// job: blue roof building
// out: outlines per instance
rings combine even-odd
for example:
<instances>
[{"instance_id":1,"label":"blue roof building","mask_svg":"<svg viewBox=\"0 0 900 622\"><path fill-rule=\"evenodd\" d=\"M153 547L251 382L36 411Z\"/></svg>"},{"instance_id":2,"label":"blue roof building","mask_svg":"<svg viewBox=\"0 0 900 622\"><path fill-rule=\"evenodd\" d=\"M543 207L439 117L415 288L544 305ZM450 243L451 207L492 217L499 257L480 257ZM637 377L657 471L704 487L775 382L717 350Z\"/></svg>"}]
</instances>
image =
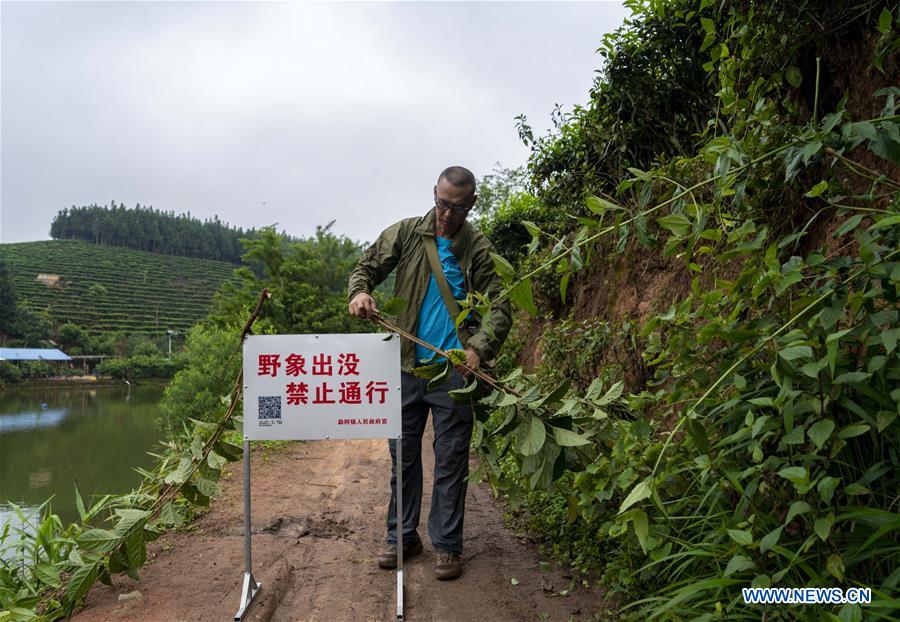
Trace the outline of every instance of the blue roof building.
<instances>
[{"instance_id":1,"label":"blue roof building","mask_svg":"<svg viewBox=\"0 0 900 622\"><path fill-rule=\"evenodd\" d=\"M40 348L0 348L0 361L4 360L9 361L37 360L52 361L68 361L73 359L58 349Z\"/></svg>"}]
</instances>

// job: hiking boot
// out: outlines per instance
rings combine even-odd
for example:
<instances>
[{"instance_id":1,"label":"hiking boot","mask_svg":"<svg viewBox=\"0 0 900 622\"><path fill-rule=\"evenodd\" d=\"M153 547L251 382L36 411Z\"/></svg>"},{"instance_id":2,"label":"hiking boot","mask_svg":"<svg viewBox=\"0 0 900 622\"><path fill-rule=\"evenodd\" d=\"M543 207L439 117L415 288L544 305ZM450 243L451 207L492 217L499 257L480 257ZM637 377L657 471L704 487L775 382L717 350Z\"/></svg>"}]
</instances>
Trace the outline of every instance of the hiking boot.
<instances>
[{"instance_id":1,"label":"hiking boot","mask_svg":"<svg viewBox=\"0 0 900 622\"><path fill-rule=\"evenodd\" d=\"M379 567L386 569L393 569L397 567L397 545L392 543L388 543L383 550L378 553L376 557ZM421 554L423 550L422 542L420 538L404 543L403 551L405 559Z\"/></svg>"},{"instance_id":2,"label":"hiking boot","mask_svg":"<svg viewBox=\"0 0 900 622\"><path fill-rule=\"evenodd\" d=\"M462 564L459 556L461 555L438 551L436 552L435 575L438 580L450 580L458 578L462 573Z\"/></svg>"}]
</instances>

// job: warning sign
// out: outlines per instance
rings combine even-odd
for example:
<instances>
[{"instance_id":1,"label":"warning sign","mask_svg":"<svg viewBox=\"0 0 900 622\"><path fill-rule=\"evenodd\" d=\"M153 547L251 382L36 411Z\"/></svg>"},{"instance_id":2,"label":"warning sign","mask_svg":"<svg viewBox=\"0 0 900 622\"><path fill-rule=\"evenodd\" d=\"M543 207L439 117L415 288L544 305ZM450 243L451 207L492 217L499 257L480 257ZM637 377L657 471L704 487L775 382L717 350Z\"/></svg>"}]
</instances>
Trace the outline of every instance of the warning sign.
<instances>
[{"instance_id":1,"label":"warning sign","mask_svg":"<svg viewBox=\"0 0 900 622\"><path fill-rule=\"evenodd\" d=\"M395 335L375 334L329 334L325 335L261 335L248 337L244 345L244 436L250 440L399 438L401 434L400 339Z\"/></svg>"}]
</instances>

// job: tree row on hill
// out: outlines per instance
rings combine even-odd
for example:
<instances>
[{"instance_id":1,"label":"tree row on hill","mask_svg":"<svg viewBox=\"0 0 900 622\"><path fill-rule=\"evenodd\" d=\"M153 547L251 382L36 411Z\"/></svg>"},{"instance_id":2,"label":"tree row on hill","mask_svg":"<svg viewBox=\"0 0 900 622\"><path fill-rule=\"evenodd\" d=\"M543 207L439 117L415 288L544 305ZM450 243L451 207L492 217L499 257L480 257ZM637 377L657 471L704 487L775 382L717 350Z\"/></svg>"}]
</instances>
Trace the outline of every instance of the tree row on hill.
<instances>
[{"instance_id":1,"label":"tree row on hill","mask_svg":"<svg viewBox=\"0 0 900 622\"><path fill-rule=\"evenodd\" d=\"M90 205L60 210L51 223L50 236L55 239L76 239L104 245L120 246L143 251L224 261L239 264L243 249L239 239L256 237L256 229L247 230L232 227L215 216L211 219L200 220L188 214L176 214L172 211L167 212L138 204L132 209L112 201L109 206Z\"/></svg>"}]
</instances>

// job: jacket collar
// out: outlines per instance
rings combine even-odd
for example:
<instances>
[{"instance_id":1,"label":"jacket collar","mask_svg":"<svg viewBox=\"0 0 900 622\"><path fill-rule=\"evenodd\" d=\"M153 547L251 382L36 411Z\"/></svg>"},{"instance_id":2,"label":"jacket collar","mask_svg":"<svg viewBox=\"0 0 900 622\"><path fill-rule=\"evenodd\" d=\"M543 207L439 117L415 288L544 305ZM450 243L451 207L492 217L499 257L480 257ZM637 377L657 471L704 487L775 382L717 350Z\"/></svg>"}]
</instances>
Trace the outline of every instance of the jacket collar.
<instances>
[{"instance_id":1,"label":"jacket collar","mask_svg":"<svg viewBox=\"0 0 900 622\"><path fill-rule=\"evenodd\" d=\"M450 251L458 258L463 257L466 249L471 241L472 237L472 225L465 219L455 233L450 237L451 243ZM435 238L435 232L436 216L434 207L432 207L420 220L416 228L417 233Z\"/></svg>"}]
</instances>

